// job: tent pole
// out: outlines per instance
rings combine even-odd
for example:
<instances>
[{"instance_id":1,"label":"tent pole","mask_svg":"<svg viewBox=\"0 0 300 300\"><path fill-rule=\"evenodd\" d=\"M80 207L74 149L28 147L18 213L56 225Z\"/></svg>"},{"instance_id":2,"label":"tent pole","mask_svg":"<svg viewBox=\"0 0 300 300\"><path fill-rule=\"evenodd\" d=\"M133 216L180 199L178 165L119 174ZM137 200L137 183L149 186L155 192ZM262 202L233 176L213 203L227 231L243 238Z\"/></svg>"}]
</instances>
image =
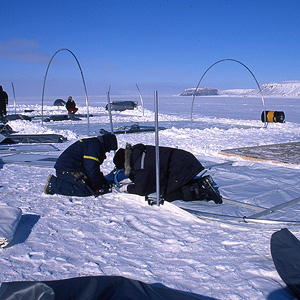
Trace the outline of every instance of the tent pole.
<instances>
[{"instance_id":1,"label":"tent pole","mask_svg":"<svg viewBox=\"0 0 300 300\"><path fill-rule=\"evenodd\" d=\"M16 102L15 91L13 82L11 82L12 86L12 89L14 98L14 102L15 116L16 114Z\"/></svg>"},{"instance_id":2,"label":"tent pole","mask_svg":"<svg viewBox=\"0 0 300 300\"><path fill-rule=\"evenodd\" d=\"M136 86L138 90L140 97L142 107L143 115L144 117L144 105L142 95L139 88L137 84L136 85Z\"/></svg>"},{"instance_id":3,"label":"tent pole","mask_svg":"<svg viewBox=\"0 0 300 300\"><path fill-rule=\"evenodd\" d=\"M155 145L156 163L156 203L159 207L160 203L160 184L159 169L160 171L159 164L159 144L158 125L158 91L155 91L154 95L155 113Z\"/></svg>"},{"instance_id":4,"label":"tent pole","mask_svg":"<svg viewBox=\"0 0 300 300\"><path fill-rule=\"evenodd\" d=\"M110 95L110 91L111 85L109 85L109 89L107 93L107 98L109 118L110 120L111 134L114 134L113 126L112 117L111 108Z\"/></svg>"},{"instance_id":5,"label":"tent pole","mask_svg":"<svg viewBox=\"0 0 300 300\"><path fill-rule=\"evenodd\" d=\"M45 87L48 71L52 61L56 54L60 52L67 51L73 56L76 61L80 71L84 87L85 96L87 113L88 134L89 137L90 133L89 114L89 108L87 90L86 85L82 69L78 60L74 53L70 50L65 48L61 49L60 49L54 53L54 54L51 58L48 64L44 78L43 88L42 93L42 107L41 111L42 119L42 127L43 125L43 109L44 97Z\"/></svg>"},{"instance_id":6,"label":"tent pole","mask_svg":"<svg viewBox=\"0 0 300 300\"><path fill-rule=\"evenodd\" d=\"M230 61L238 63L247 69L252 76L256 83L259 91L261 95L263 107L264 117L265 118L264 127L265 128L267 127L266 114L265 103L262 91L260 86L256 78L253 73L246 65L239 61L234 59L230 59L223 59L218 61L213 64L208 68L206 70L200 79L194 92L193 95L191 110L191 121L193 121L193 111L194 101L196 94L196 93L201 82L206 73L214 66L219 63L225 61Z\"/></svg>"}]
</instances>

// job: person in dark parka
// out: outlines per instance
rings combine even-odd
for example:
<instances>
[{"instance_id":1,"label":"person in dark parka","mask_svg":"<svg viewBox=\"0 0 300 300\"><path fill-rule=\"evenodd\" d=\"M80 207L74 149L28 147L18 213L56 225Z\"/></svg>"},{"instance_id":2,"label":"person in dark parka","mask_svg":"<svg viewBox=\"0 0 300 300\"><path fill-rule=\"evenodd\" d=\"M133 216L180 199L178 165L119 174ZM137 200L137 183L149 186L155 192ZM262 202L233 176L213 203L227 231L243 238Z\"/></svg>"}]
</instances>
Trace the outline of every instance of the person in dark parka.
<instances>
[{"instance_id":1,"label":"person in dark parka","mask_svg":"<svg viewBox=\"0 0 300 300\"><path fill-rule=\"evenodd\" d=\"M167 147L159 147L160 184L160 192L165 200L170 201L177 199L181 199L184 197L182 187L191 182L196 175L204 169L202 165L193 154L184 150ZM119 149L113 159L117 169L125 168L125 174L129 174L129 178L132 182L127 187L127 192L144 196L154 192L156 183L155 146L139 144L132 146L127 144L125 149Z\"/></svg>"},{"instance_id":2,"label":"person in dark parka","mask_svg":"<svg viewBox=\"0 0 300 300\"><path fill-rule=\"evenodd\" d=\"M8 96L6 92L4 91L2 86L0 86L0 115L1 117L5 117L7 113L6 105L8 104Z\"/></svg>"},{"instance_id":3,"label":"person in dark parka","mask_svg":"<svg viewBox=\"0 0 300 300\"><path fill-rule=\"evenodd\" d=\"M159 147L159 157L160 197L167 201L171 201L179 199L186 201L201 200L208 201L212 200L217 204L222 204L222 198L213 180L209 175L201 177L197 176L204 168L194 155L187 151L175 148L165 147ZM155 146L139 144L132 146L127 144L125 149L119 149L114 157L114 162L117 170L124 169L125 179L128 175L132 183L120 186L119 191L126 192L146 196L156 191L156 163Z\"/></svg>"},{"instance_id":4,"label":"person in dark parka","mask_svg":"<svg viewBox=\"0 0 300 300\"><path fill-rule=\"evenodd\" d=\"M69 96L67 101L66 104L66 108L68 112L69 116L70 114L74 115L78 110L77 106L76 108L76 104L75 102L72 98L72 96Z\"/></svg>"},{"instance_id":5,"label":"person in dark parka","mask_svg":"<svg viewBox=\"0 0 300 300\"><path fill-rule=\"evenodd\" d=\"M86 196L103 194L108 192L110 187L108 183L100 169L100 166L106 157L105 153L118 148L116 136L112 134L106 134L97 137L82 139L69 146L58 158L54 167L56 170L56 177L53 175L49 175L47 181L48 181L43 191L47 194L58 194L74 196Z\"/></svg>"}]
</instances>

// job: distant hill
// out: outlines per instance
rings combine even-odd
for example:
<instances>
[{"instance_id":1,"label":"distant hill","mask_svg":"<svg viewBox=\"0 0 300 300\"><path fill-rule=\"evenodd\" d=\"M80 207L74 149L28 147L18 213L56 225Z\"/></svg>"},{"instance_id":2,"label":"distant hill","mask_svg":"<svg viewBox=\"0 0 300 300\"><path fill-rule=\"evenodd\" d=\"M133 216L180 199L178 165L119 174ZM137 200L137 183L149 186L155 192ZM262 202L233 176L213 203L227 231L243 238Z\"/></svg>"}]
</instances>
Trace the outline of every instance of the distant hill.
<instances>
[{"instance_id":1,"label":"distant hill","mask_svg":"<svg viewBox=\"0 0 300 300\"><path fill-rule=\"evenodd\" d=\"M300 95L300 81L285 81L283 82L279 82L267 83L262 85L261 88L263 95L273 95L290 96L299 97Z\"/></svg>"},{"instance_id":2,"label":"distant hill","mask_svg":"<svg viewBox=\"0 0 300 300\"><path fill-rule=\"evenodd\" d=\"M261 85L261 90L264 96L292 97L300 97L300 81L285 81L281 82L272 82ZM221 90L214 88L198 88L197 93L196 91L196 96L210 96L214 95L231 96L260 96L259 89L239 89ZM194 94L195 88L189 88L179 95L182 96L193 96Z\"/></svg>"},{"instance_id":3,"label":"distant hill","mask_svg":"<svg viewBox=\"0 0 300 300\"><path fill-rule=\"evenodd\" d=\"M219 95L220 94L220 90L212 88L198 88L196 95L199 96L215 95ZM194 94L195 88L191 88L189 89L185 89L185 91L184 92L179 95L181 96L193 96Z\"/></svg>"}]
</instances>

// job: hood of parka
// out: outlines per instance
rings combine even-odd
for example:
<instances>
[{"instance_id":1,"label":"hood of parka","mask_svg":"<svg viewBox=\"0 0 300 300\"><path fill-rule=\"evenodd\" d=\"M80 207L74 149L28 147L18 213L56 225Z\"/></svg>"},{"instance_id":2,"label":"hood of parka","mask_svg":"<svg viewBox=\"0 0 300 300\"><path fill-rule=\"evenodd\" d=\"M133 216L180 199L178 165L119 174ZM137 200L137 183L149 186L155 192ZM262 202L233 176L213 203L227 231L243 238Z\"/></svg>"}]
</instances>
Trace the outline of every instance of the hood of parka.
<instances>
[{"instance_id":1,"label":"hood of parka","mask_svg":"<svg viewBox=\"0 0 300 300\"><path fill-rule=\"evenodd\" d=\"M117 150L118 148L118 144L116 136L113 134L108 133L97 137L101 142L103 142L104 147L105 151L106 152L110 152L112 150Z\"/></svg>"}]
</instances>

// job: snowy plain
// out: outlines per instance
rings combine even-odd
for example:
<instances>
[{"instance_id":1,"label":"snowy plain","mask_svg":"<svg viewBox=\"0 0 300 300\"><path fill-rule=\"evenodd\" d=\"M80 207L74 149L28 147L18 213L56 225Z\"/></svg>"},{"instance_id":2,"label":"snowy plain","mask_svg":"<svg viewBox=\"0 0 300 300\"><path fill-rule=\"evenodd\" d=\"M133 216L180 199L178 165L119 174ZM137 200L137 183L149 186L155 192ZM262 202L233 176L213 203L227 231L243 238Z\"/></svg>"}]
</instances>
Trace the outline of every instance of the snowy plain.
<instances>
[{"instance_id":1,"label":"snowy plain","mask_svg":"<svg viewBox=\"0 0 300 300\"><path fill-rule=\"evenodd\" d=\"M118 275L148 283L159 283L171 288L217 299L295 299L277 273L270 252L270 240L272 233L286 227L300 239L300 203L265 217L271 222L257 223L247 223L224 218L198 218L169 202L159 206L149 206L142 196L112 193L97 197L70 197L58 195L44 195L43 190L47 176L55 171L52 167L45 167L13 163L0 165L0 198L2 204L21 208L23 215L14 240L9 246L0 250L0 282L30 280L55 280L81 276ZM191 97L159 95L159 125L167 129L159 131L159 143L163 146L177 147L192 152L206 167L229 161L231 163L212 167L207 171L218 185L222 196L229 199L269 208L300 196L300 165L245 160L238 157L227 157L219 153L224 149L300 141L299 98L277 97L265 97L266 110L285 112L286 123L269 123L266 129L260 119L263 109L261 97L196 97L191 121ZM50 133L63 134L69 141L55 145L60 151L47 152L43 155L55 156L79 138L98 135L101 128L110 130L109 117L105 107L107 101L105 96L93 96L89 99L89 125L86 117L79 121L64 121L44 123L36 116L41 116L41 100L37 98L19 98L15 108L11 100L7 110L9 114L17 113L36 117L31 121L17 120L7 123L20 134ZM139 101L139 106L135 111L113 112L113 127L131 125L137 121L140 125L154 125L154 95L143 96L144 110L138 96L111 96L111 101L124 100ZM227 204L217 205L211 202L203 202L203 212L238 217L255 213L243 208ZM155 132L117 135L119 147L124 147L127 141L132 144L141 143L155 145ZM44 102L43 116L54 114L65 114L65 108L52 106L55 98L47 97ZM101 168L105 175L113 169L113 153L109 153ZM86 114L85 97L75 97L80 113ZM31 113L24 113L25 109L33 109Z\"/></svg>"}]
</instances>

